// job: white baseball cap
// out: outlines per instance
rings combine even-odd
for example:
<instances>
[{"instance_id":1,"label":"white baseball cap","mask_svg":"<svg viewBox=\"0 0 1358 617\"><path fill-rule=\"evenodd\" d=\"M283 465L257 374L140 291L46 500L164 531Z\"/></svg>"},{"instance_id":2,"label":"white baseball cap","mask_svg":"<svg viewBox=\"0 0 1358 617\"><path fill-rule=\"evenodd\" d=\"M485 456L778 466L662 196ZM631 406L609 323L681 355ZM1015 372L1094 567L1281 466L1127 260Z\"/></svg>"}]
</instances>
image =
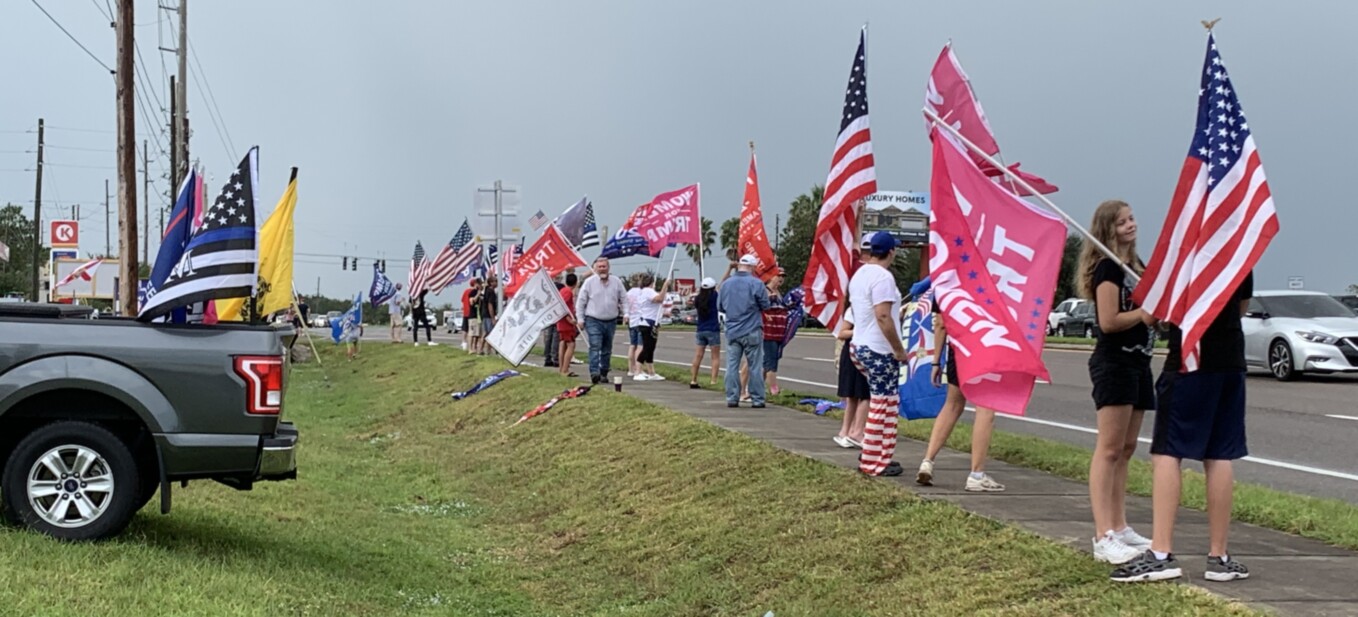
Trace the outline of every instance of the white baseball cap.
<instances>
[{"instance_id":1,"label":"white baseball cap","mask_svg":"<svg viewBox=\"0 0 1358 617\"><path fill-rule=\"evenodd\" d=\"M752 254L747 254L742 256L739 260L739 265L748 266L757 266L759 262L757 258Z\"/></svg>"},{"instance_id":2,"label":"white baseball cap","mask_svg":"<svg viewBox=\"0 0 1358 617\"><path fill-rule=\"evenodd\" d=\"M710 289L715 288L716 282L713 278L709 277L704 277L701 282L701 288L706 289Z\"/></svg>"}]
</instances>

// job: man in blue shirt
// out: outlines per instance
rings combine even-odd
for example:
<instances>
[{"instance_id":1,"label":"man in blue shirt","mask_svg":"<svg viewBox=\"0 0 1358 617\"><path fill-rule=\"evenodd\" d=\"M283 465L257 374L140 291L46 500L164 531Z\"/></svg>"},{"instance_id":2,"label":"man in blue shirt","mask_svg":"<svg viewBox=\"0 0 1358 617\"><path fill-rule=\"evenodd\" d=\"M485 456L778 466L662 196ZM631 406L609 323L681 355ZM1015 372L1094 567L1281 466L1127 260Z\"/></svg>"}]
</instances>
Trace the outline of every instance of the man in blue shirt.
<instances>
[{"instance_id":1,"label":"man in blue shirt","mask_svg":"<svg viewBox=\"0 0 1358 617\"><path fill-rule=\"evenodd\" d=\"M763 366L763 345L762 312L771 305L765 284L751 273L759 262L753 254L740 257L736 274L722 283L718 296L718 309L725 319L728 352L725 381L725 393L728 407L738 407L740 392L740 368L743 357L752 368L748 386L753 408L765 408L765 389L763 375L757 368Z\"/></svg>"}]
</instances>

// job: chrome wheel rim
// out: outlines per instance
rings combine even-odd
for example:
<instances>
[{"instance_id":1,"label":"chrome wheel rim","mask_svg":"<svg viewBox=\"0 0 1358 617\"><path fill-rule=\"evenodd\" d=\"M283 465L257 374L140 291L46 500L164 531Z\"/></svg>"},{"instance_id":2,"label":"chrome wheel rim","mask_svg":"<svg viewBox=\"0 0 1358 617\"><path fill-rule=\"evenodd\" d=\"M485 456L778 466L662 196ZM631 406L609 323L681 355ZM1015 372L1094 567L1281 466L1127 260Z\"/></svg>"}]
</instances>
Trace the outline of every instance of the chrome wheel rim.
<instances>
[{"instance_id":1,"label":"chrome wheel rim","mask_svg":"<svg viewBox=\"0 0 1358 617\"><path fill-rule=\"evenodd\" d=\"M1286 378L1292 370L1290 352L1286 345L1280 344L1275 344L1270 355L1270 366L1275 376L1279 378Z\"/></svg>"},{"instance_id":2,"label":"chrome wheel rim","mask_svg":"<svg viewBox=\"0 0 1358 617\"><path fill-rule=\"evenodd\" d=\"M27 481L27 493L30 505L39 518L51 525L63 528L78 528L92 523L106 512L114 494L114 481L112 471L105 459L93 450L84 446L71 444L55 447L40 456L30 469Z\"/></svg>"}]
</instances>

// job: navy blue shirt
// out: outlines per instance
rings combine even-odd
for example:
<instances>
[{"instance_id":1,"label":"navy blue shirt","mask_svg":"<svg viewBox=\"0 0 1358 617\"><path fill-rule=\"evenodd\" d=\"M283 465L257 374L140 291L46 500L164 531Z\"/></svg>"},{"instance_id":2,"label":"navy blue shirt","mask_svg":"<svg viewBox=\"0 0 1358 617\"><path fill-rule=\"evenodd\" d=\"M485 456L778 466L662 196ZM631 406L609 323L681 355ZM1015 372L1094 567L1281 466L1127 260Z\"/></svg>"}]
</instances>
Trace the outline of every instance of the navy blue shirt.
<instances>
[{"instance_id":1,"label":"navy blue shirt","mask_svg":"<svg viewBox=\"0 0 1358 617\"><path fill-rule=\"evenodd\" d=\"M697 332L720 332L720 326L718 312L718 301L719 293L714 291L709 298L709 305L706 309L707 314L706 318L699 318L696 325Z\"/></svg>"}]
</instances>

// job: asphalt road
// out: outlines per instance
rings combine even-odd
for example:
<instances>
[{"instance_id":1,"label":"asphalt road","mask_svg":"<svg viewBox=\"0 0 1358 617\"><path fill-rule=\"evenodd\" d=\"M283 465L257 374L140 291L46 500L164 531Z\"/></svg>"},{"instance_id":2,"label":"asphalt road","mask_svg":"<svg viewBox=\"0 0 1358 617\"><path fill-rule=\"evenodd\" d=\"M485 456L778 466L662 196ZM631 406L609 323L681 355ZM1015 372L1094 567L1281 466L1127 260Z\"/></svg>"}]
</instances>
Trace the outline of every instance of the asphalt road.
<instances>
[{"instance_id":1,"label":"asphalt road","mask_svg":"<svg viewBox=\"0 0 1358 617\"><path fill-rule=\"evenodd\" d=\"M1265 372L1251 370L1247 383L1250 458L1237 464L1237 479L1296 493L1335 498L1358 504L1358 376L1306 376L1299 382L1279 383ZM1093 448L1096 421L1087 369L1088 352L1077 350L1050 350L1043 354L1053 382L1037 386L1026 417L999 416L1000 429ZM834 341L828 336L802 332L784 352L779 374L783 387L833 399L836 376L833 361ZM693 356L693 332L663 331L657 349L658 363L688 366ZM434 339L455 349L461 336L437 332ZM386 329L368 328L364 340L385 340ZM1143 444L1148 444L1154 416L1148 415L1141 432ZM626 331L615 340L615 354L626 354ZM827 440L838 429L827 424ZM1148 459L1147 445L1137 455ZM586 344L582 336L579 351L585 351ZM1155 371L1159 373L1160 358L1155 359Z\"/></svg>"}]
</instances>

